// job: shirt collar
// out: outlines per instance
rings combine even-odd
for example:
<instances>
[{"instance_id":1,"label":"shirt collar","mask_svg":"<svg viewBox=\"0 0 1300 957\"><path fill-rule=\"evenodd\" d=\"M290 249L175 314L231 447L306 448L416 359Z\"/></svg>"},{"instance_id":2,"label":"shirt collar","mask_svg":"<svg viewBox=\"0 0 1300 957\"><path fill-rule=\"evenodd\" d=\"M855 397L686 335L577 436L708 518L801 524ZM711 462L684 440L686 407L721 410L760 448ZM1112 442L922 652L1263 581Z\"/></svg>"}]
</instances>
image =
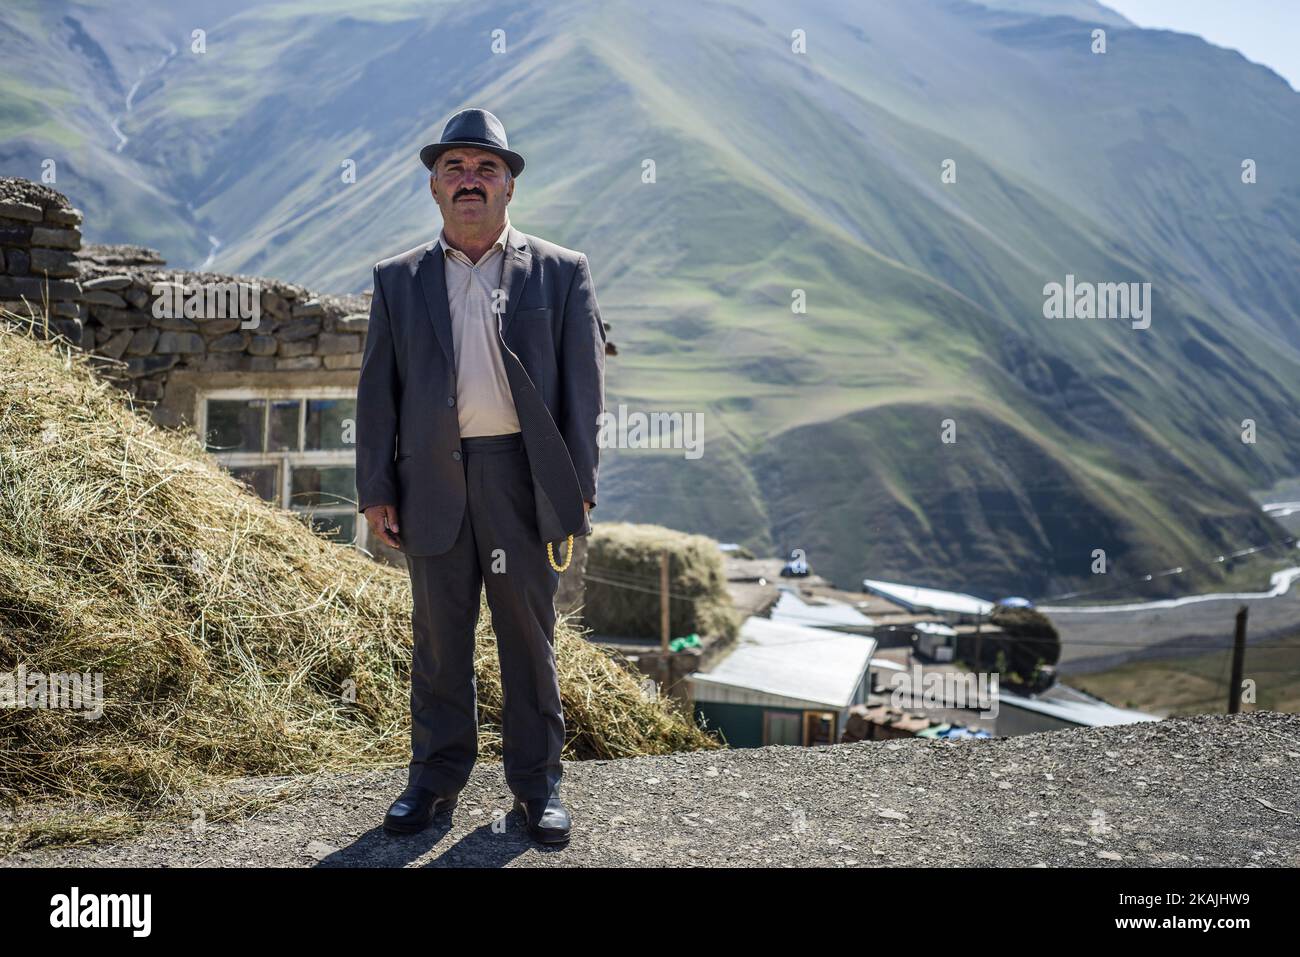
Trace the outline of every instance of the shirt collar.
<instances>
[{"instance_id":1,"label":"shirt collar","mask_svg":"<svg viewBox=\"0 0 1300 957\"><path fill-rule=\"evenodd\" d=\"M499 248L504 249L511 226L508 215L508 213L502 230L494 242L492 249ZM445 240L445 226L440 232L438 240L438 244L442 250L445 256L451 252L453 248Z\"/></svg>"}]
</instances>

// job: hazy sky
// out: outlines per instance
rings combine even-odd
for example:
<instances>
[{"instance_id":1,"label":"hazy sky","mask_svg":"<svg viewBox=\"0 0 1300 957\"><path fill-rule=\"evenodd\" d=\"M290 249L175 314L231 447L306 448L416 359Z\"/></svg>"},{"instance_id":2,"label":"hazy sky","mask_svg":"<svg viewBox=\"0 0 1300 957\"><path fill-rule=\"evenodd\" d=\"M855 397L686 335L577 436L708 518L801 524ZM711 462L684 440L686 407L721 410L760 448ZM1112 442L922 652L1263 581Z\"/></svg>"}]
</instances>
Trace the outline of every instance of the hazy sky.
<instances>
[{"instance_id":1,"label":"hazy sky","mask_svg":"<svg viewBox=\"0 0 1300 957\"><path fill-rule=\"evenodd\" d=\"M1294 89L1300 90L1300 0L1100 0L1104 5L1118 12L1139 26L1167 29L1199 35L1214 45L1237 49L1248 59L1267 66L1287 80Z\"/></svg>"}]
</instances>

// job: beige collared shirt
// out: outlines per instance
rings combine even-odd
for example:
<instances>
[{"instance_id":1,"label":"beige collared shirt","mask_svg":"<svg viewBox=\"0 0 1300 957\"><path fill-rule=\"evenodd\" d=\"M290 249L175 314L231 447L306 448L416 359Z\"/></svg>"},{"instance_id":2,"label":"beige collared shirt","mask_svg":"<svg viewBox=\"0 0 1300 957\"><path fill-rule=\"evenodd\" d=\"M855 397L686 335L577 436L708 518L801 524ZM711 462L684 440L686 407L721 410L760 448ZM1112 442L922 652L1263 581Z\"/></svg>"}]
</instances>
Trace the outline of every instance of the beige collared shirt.
<instances>
[{"instance_id":1,"label":"beige collared shirt","mask_svg":"<svg viewBox=\"0 0 1300 957\"><path fill-rule=\"evenodd\" d=\"M498 316L493 310L493 291L501 288L505 256L504 251L510 227L509 218L494 244L477 263L447 243L444 229L440 234L438 243L444 254L446 284L454 345L457 391L456 399L461 437L507 434L521 431L501 354L498 335Z\"/></svg>"}]
</instances>

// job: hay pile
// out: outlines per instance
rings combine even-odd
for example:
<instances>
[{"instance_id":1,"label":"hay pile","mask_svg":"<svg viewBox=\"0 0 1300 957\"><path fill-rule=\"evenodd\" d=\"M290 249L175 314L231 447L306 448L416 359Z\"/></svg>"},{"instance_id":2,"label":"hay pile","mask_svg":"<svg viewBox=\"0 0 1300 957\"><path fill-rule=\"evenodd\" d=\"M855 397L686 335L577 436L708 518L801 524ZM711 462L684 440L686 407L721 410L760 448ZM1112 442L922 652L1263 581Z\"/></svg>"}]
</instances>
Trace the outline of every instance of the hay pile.
<instances>
[{"instance_id":1,"label":"hay pile","mask_svg":"<svg viewBox=\"0 0 1300 957\"><path fill-rule=\"evenodd\" d=\"M43 343L0 322L0 673L102 673L104 708L97 721L78 710L0 706L0 798L10 806L8 821L0 812L0 851L47 841L68 842L130 831L151 820L189 819L207 786L231 777L404 765L409 758L410 588L405 574L317 536L299 519L260 500L214 463L193 434L160 430L65 342ZM665 701L645 698L636 679L562 621L556 639L570 758L621 757L718 746ZM496 653L484 606L477 655L482 755L498 756L501 694ZM24 809L51 804L94 809L94 814L30 820Z\"/></svg>"},{"instance_id":2,"label":"hay pile","mask_svg":"<svg viewBox=\"0 0 1300 957\"><path fill-rule=\"evenodd\" d=\"M688 534L656 525L621 523L600 523L593 526L586 566L584 621L596 634L631 637L658 637L660 633L660 554L666 550L669 555L670 628L674 638L696 633L701 636L734 639L741 621L727 590L724 564L717 542L705 536Z\"/></svg>"}]
</instances>

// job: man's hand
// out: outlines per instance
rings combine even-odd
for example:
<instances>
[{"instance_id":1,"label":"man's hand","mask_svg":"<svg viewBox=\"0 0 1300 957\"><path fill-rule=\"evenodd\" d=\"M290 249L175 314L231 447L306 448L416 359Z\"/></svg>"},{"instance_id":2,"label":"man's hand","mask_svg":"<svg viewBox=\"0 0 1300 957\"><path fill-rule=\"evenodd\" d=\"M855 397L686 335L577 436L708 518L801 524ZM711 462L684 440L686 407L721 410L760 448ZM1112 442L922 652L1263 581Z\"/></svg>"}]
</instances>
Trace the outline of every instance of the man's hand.
<instances>
[{"instance_id":1,"label":"man's hand","mask_svg":"<svg viewBox=\"0 0 1300 957\"><path fill-rule=\"evenodd\" d=\"M396 507L391 505L375 505L367 508L364 513L372 534L378 537L391 547L400 550L401 544L398 537L399 527Z\"/></svg>"},{"instance_id":2,"label":"man's hand","mask_svg":"<svg viewBox=\"0 0 1300 957\"><path fill-rule=\"evenodd\" d=\"M589 501L585 501L584 503L586 511L589 512L595 506Z\"/></svg>"}]
</instances>

